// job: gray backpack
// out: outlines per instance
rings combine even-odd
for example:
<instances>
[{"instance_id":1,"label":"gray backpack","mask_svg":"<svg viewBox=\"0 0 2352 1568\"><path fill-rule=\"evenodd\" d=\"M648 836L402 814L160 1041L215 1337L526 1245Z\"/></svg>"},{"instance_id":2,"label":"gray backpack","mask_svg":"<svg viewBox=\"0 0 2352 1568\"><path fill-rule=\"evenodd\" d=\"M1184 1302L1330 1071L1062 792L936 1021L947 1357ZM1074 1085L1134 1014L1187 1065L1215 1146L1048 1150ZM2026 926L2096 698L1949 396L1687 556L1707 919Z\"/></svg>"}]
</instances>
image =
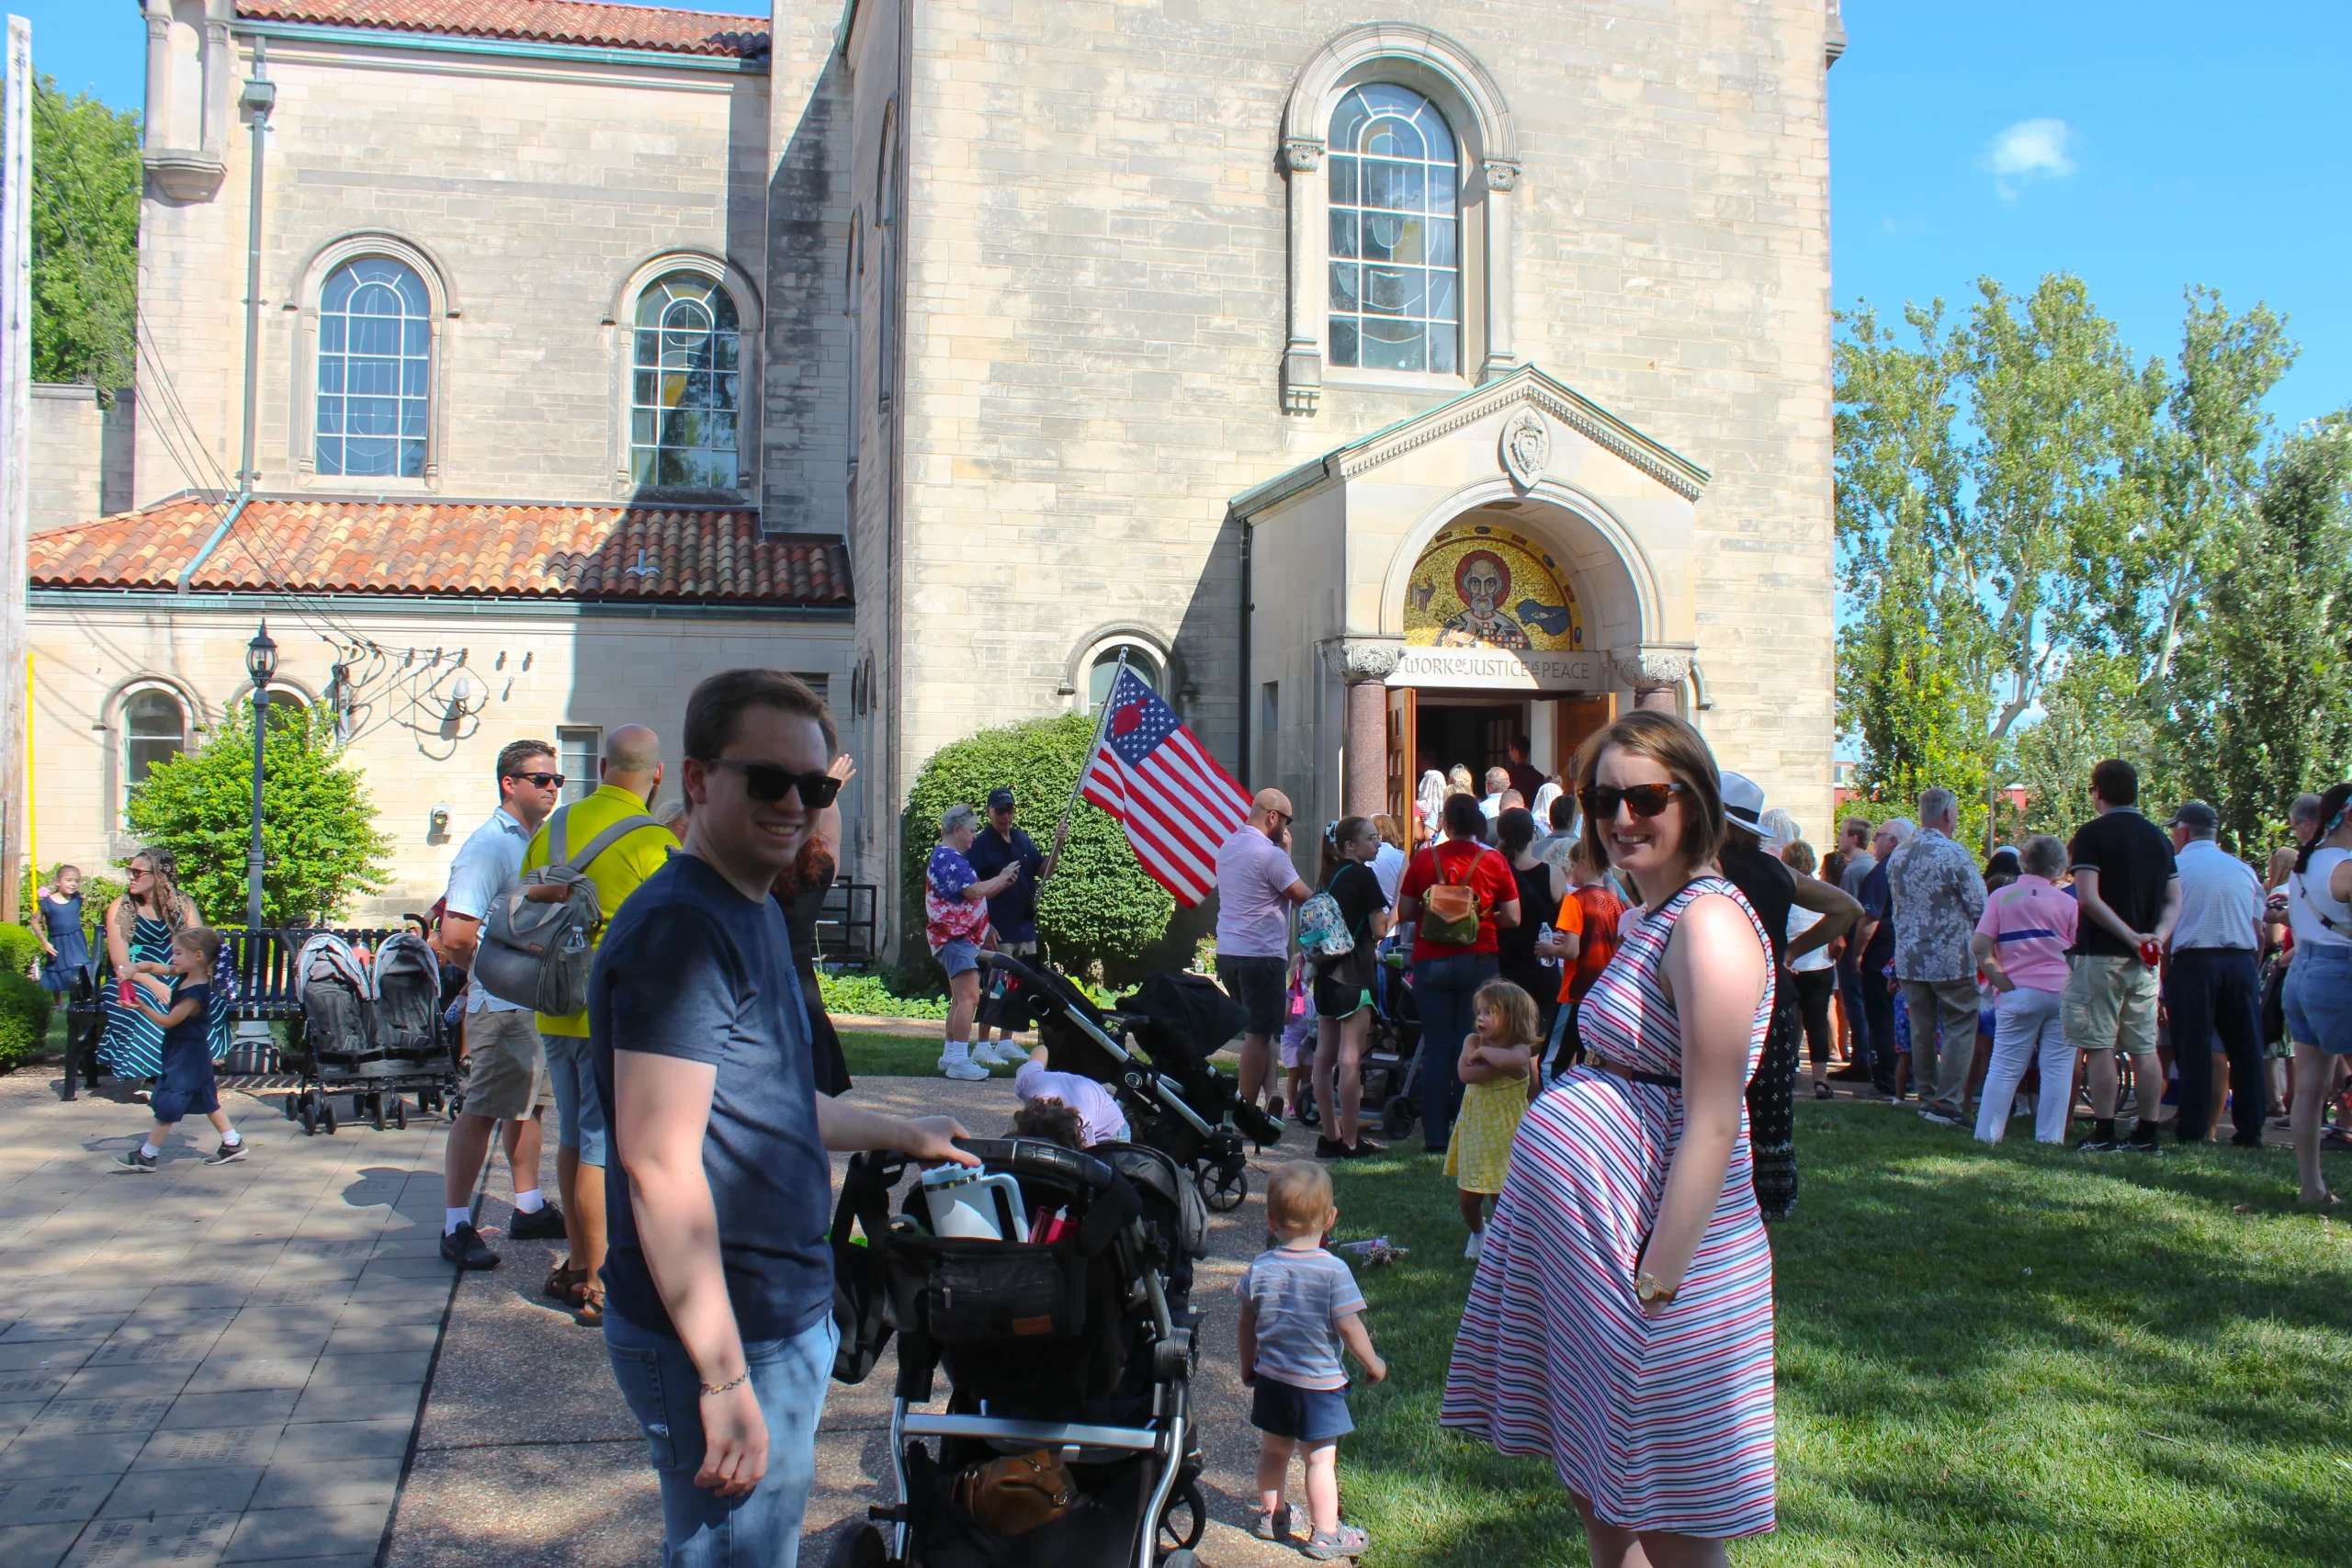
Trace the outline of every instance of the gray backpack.
<instances>
[{"instance_id":1,"label":"gray backpack","mask_svg":"<svg viewBox=\"0 0 2352 1568\"><path fill-rule=\"evenodd\" d=\"M566 856L568 806L557 811L548 822L548 864L522 873L497 894L484 916L472 971L489 995L549 1016L573 1015L585 1008L594 938L603 919L598 893L584 873L605 849L631 831L659 824L640 812L612 824L572 856Z\"/></svg>"}]
</instances>

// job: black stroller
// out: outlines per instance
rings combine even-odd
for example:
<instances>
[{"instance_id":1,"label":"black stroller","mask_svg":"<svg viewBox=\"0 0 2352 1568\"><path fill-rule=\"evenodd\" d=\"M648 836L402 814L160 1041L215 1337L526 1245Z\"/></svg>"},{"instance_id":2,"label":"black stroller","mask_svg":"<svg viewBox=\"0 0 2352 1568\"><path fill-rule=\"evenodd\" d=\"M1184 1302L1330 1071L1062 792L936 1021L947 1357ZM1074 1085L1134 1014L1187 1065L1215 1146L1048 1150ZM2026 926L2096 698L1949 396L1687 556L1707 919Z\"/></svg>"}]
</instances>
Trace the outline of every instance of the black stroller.
<instances>
[{"instance_id":1,"label":"black stroller","mask_svg":"<svg viewBox=\"0 0 2352 1568\"><path fill-rule=\"evenodd\" d=\"M293 977L304 1023L300 1084L284 1103L287 1117L300 1120L306 1134L336 1132L334 1095L350 1093L353 1120L370 1119L377 1129L406 1126L408 1095L414 1095L420 1111L432 1111L447 1102L453 1082L451 1055L442 1030L440 961L422 934L404 931L388 935L369 956L334 932L318 932L302 943Z\"/></svg>"},{"instance_id":2,"label":"black stroller","mask_svg":"<svg viewBox=\"0 0 2352 1568\"><path fill-rule=\"evenodd\" d=\"M1018 1207L1004 1201L1002 1235L1037 1234L1013 1222L1018 1212L1054 1216L1052 1239L1035 1242L933 1234L922 1183L912 1184L895 1216L889 1200L908 1168L903 1156L862 1153L850 1160L832 1230L841 1344L834 1378L861 1382L894 1333L899 1348L889 1437L898 1498L836 1540L828 1568L1189 1568L1206 1519L1188 1401L1194 1344L1189 1302L1193 1262L1204 1248L1206 1214L1196 1187L1164 1151L1130 1144L1103 1144L1083 1153L1037 1140L966 1140L986 1176L1017 1181ZM958 1477L969 1468L1043 1450L1060 1457L1074 1484L1057 1515L1018 1534L993 1529L959 1496ZM939 1370L951 1384L944 1411L928 1410Z\"/></svg>"},{"instance_id":3,"label":"black stroller","mask_svg":"<svg viewBox=\"0 0 2352 1568\"><path fill-rule=\"evenodd\" d=\"M1360 1060L1361 1102L1369 1115L1377 1107L1385 1134L1394 1139L1408 1136L1419 1120L1420 1027L1407 974L1408 965L1400 948L1384 942L1376 967L1371 1028ZM1302 1123L1321 1128L1323 1108L1315 1102L1310 1089L1301 1095L1299 1110Z\"/></svg>"},{"instance_id":4,"label":"black stroller","mask_svg":"<svg viewBox=\"0 0 2352 1568\"><path fill-rule=\"evenodd\" d=\"M997 953L983 952L978 962L1016 979L1046 1047L1051 1070L1078 1074L1111 1087L1125 1113L1136 1142L1163 1151L1194 1176L1210 1208L1224 1213L1240 1205L1248 1192L1246 1144L1270 1145L1281 1141L1282 1123L1239 1100L1233 1081L1208 1064L1210 1055L1242 1031L1243 1012L1209 977L1189 974L1149 976L1111 1012L1099 1009L1064 976Z\"/></svg>"}]
</instances>

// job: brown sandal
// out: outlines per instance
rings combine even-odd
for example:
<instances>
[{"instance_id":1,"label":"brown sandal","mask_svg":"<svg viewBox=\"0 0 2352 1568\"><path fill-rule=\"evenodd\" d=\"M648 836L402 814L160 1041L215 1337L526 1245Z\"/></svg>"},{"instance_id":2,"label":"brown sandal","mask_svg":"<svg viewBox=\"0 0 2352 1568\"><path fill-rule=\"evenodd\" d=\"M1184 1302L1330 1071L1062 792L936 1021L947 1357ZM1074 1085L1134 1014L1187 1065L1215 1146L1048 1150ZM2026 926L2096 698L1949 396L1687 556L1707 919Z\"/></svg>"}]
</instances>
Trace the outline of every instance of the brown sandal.
<instances>
[{"instance_id":1,"label":"brown sandal","mask_svg":"<svg viewBox=\"0 0 2352 1568\"><path fill-rule=\"evenodd\" d=\"M576 1305L580 1298L579 1293L586 1277L583 1271L575 1269L566 1260L552 1267L545 1285L545 1292L549 1298L568 1305Z\"/></svg>"},{"instance_id":2,"label":"brown sandal","mask_svg":"<svg viewBox=\"0 0 2352 1568\"><path fill-rule=\"evenodd\" d=\"M580 1288L574 1321L581 1326L601 1329L605 1321L605 1289L599 1281L592 1277L584 1279Z\"/></svg>"}]
</instances>

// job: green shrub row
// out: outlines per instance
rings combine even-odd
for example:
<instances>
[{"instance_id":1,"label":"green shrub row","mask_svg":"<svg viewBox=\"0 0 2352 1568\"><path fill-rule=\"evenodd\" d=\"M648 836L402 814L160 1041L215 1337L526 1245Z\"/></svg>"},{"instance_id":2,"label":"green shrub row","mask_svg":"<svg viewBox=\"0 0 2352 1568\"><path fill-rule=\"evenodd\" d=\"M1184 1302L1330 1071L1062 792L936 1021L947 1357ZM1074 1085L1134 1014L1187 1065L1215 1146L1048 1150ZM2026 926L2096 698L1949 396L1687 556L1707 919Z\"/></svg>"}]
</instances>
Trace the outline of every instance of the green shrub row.
<instances>
[{"instance_id":1,"label":"green shrub row","mask_svg":"<svg viewBox=\"0 0 2352 1568\"><path fill-rule=\"evenodd\" d=\"M0 1072L8 1072L40 1055L46 1047L55 997L38 983L14 972L0 975Z\"/></svg>"},{"instance_id":2,"label":"green shrub row","mask_svg":"<svg viewBox=\"0 0 2352 1568\"><path fill-rule=\"evenodd\" d=\"M820 997L827 1013L944 1020L948 1013L944 997L901 996L883 976L876 975L834 975L819 972Z\"/></svg>"}]
</instances>

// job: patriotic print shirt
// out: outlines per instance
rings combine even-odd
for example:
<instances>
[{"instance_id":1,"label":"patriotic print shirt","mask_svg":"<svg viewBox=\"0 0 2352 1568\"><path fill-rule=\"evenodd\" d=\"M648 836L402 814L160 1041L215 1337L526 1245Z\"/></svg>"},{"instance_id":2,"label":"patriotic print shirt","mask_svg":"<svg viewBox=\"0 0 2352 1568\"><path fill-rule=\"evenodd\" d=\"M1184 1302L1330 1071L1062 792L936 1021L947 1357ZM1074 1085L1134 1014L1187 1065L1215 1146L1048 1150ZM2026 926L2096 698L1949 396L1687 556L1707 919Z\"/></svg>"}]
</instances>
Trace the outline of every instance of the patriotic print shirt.
<instances>
[{"instance_id":1,"label":"patriotic print shirt","mask_svg":"<svg viewBox=\"0 0 2352 1568\"><path fill-rule=\"evenodd\" d=\"M928 943L935 953L954 940L976 941L988 925L987 902L965 899L963 893L980 880L964 854L943 843L934 848L927 867L925 906Z\"/></svg>"}]
</instances>

